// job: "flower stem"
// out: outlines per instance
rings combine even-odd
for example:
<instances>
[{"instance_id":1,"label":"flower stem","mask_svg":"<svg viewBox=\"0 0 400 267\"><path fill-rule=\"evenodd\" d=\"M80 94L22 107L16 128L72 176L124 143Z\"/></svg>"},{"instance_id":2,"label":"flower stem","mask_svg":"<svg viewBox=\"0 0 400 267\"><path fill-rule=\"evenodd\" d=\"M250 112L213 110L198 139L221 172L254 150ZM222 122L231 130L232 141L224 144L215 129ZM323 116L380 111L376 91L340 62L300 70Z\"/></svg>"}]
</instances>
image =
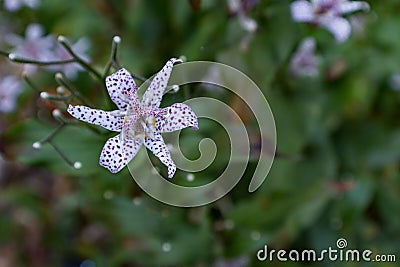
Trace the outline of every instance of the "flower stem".
<instances>
[{"instance_id":1,"label":"flower stem","mask_svg":"<svg viewBox=\"0 0 400 267\"><path fill-rule=\"evenodd\" d=\"M121 41L121 38L118 36L114 36L112 43L111 53L110 58L105 68L103 75L103 79L105 79L108 74L109 70L110 72L111 67L113 67L116 69L120 69L121 67L118 61L117 56L118 46Z\"/></svg>"},{"instance_id":2,"label":"flower stem","mask_svg":"<svg viewBox=\"0 0 400 267\"><path fill-rule=\"evenodd\" d=\"M26 72L23 72L22 75L23 80L35 91L39 93L41 92L41 91L38 86L35 85L28 76Z\"/></svg>"},{"instance_id":3,"label":"flower stem","mask_svg":"<svg viewBox=\"0 0 400 267\"><path fill-rule=\"evenodd\" d=\"M16 63L32 64L37 65L43 66L54 65L58 65L74 63L76 61L73 59L64 60L52 61L42 61L31 59L17 57L15 54L11 53L8 55L9 60Z\"/></svg>"},{"instance_id":4,"label":"flower stem","mask_svg":"<svg viewBox=\"0 0 400 267\"><path fill-rule=\"evenodd\" d=\"M8 55L10 54L4 51L0 50L0 55L2 55L6 57L10 56Z\"/></svg>"},{"instance_id":5,"label":"flower stem","mask_svg":"<svg viewBox=\"0 0 400 267\"><path fill-rule=\"evenodd\" d=\"M70 91L72 95L73 95L81 101L82 101L82 103L88 106L93 106L90 102L89 100L88 100L77 90L66 80L65 76L61 73L56 73L55 78L58 84L64 87Z\"/></svg>"},{"instance_id":6,"label":"flower stem","mask_svg":"<svg viewBox=\"0 0 400 267\"><path fill-rule=\"evenodd\" d=\"M118 36L114 36L112 44L111 53L110 59L106 65L103 75L103 79L105 79L107 76L111 68L112 67L117 70L121 69L122 67L119 62L117 58L118 47L121 41L121 38ZM142 82L145 82L147 79L138 75L131 73L131 75L133 78Z\"/></svg>"},{"instance_id":7,"label":"flower stem","mask_svg":"<svg viewBox=\"0 0 400 267\"><path fill-rule=\"evenodd\" d=\"M0 55L7 57L10 61L17 63L30 64L45 66L50 65L58 65L74 63L75 61L75 59L62 60L48 61L42 61L38 60L30 59L19 57L17 55L0 50Z\"/></svg>"},{"instance_id":8,"label":"flower stem","mask_svg":"<svg viewBox=\"0 0 400 267\"><path fill-rule=\"evenodd\" d=\"M33 143L33 148L37 149L41 148L43 144L47 143L53 147L53 148L68 165L76 169L80 169L82 167L82 163L78 161L72 162L61 150L53 141L53 139L60 131L66 124L62 122L59 126L55 129L45 138L37 142Z\"/></svg>"},{"instance_id":9,"label":"flower stem","mask_svg":"<svg viewBox=\"0 0 400 267\"><path fill-rule=\"evenodd\" d=\"M50 94L46 92L41 92L40 94L41 98L48 100L55 101L61 101L65 102L69 100L71 97L71 95L63 96L56 95Z\"/></svg>"},{"instance_id":10,"label":"flower stem","mask_svg":"<svg viewBox=\"0 0 400 267\"><path fill-rule=\"evenodd\" d=\"M74 163L63 153L57 145L50 140L46 143L49 143L53 148L62 158L66 163L72 167L74 167Z\"/></svg>"},{"instance_id":11,"label":"flower stem","mask_svg":"<svg viewBox=\"0 0 400 267\"><path fill-rule=\"evenodd\" d=\"M67 50L69 54L73 57L74 61L78 63L89 72L93 74L97 78L101 81L103 81L103 78L99 72L97 71L84 60L75 53L72 49L66 38L63 36L59 36L58 39L59 43Z\"/></svg>"},{"instance_id":12,"label":"flower stem","mask_svg":"<svg viewBox=\"0 0 400 267\"><path fill-rule=\"evenodd\" d=\"M139 75L131 73L131 74L133 78L142 82L145 82L147 79Z\"/></svg>"}]
</instances>

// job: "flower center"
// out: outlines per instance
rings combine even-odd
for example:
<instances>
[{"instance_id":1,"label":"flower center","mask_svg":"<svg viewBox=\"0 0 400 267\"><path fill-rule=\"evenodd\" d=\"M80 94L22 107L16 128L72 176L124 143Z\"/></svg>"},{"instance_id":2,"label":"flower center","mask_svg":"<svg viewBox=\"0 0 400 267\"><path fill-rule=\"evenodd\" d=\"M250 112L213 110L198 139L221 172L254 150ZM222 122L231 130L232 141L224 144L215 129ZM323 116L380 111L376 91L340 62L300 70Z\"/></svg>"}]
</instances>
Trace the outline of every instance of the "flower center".
<instances>
[{"instance_id":1,"label":"flower center","mask_svg":"<svg viewBox=\"0 0 400 267\"><path fill-rule=\"evenodd\" d=\"M327 1L323 1L316 6L314 10L314 13L321 16L330 14L331 13L337 14L336 13L337 0L325 0Z\"/></svg>"},{"instance_id":2,"label":"flower center","mask_svg":"<svg viewBox=\"0 0 400 267\"><path fill-rule=\"evenodd\" d=\"M156 131L156 121L154 112L151 110L144 110L140 107L136 110L129 107L127 114L124 118L124 122L123 129L124 138L131 138L140 140L144 140L145 138L149 138L153 139Z\"/></svg>"}]
</instances>

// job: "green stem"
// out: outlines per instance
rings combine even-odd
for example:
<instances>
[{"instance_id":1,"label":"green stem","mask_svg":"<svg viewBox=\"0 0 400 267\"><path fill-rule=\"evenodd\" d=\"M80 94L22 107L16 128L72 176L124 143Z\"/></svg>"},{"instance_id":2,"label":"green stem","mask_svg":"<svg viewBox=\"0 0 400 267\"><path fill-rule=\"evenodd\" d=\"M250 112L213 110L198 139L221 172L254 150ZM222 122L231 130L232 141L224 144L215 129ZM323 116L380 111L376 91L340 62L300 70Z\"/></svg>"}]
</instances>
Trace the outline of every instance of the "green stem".
<instances>
[{"instance_id":1,"label":"green stem","mask_svg":"<svg viewBox=\"0 0 400 267\"><path fill-rule=\"evenodd\" d=\"M9 55L10 54L4 51L0 50L0 55L2 55L8 57Z\"/></svg>"},{"instance_id":2,"label":"green stem","mask_svg":"<svg viewBox=\"0 0 400 267\"><path fill-rule=\"evenodd\" d=\"M84 105L89 106L93 106L91 102L88 100L77 90L67 81L62 73L56 73L55 78L58 84L64 87L70 91L72 95L73 95L79 99Z\"/></svg>"},{"instance_id":3,"label":"green stem","mask_svg":"<svg viewBox=\"0 0 400 267\"><path fill-rule=\"evenodd\" d=\"M73 51L71 47L68 43L66 38L63 36L59 36L58 39L59 43L64 47L77 63L81 64L80 65L91 73L97 78L101 81L103 81L103 79L102 75L91 66L84 60L80 57Z\"/></svg>"},{"instance_id":4,"label":"green stem","mask_svg":"<svg viewBox=\"0 0 400 267\"><path fill-rule=\"evenodd\" d=\"M105 68L103 75L103 79L105 79L109 72L111 68L112 67L114 67L116 69L120 69L121 67L119 63L117 58L118 46L121 41L120 37L118 36L114 36L112 43L111 53L110 58Z\"/></svg>"},{"instance_id":5,"label":"green stem","mask_svg":"<svg viewBox=\"0 0 400 267\"><path fill-rule=\"evenodd\" d=\"M142 82L145 82L147 79L141 76L131 73L131 74L133 78Z\"/></svg>"},{"instance_id":6,"label":"green stem","mask_svg":"<svg viewBox=\"0 0 400 267\"><path fill-rule=\"evenodd\" d=\"M22 77L27 84L35 91L39 93L41 92L41 91L38 86L35 85L28 76L26 72L23 72L22 75Z\"/></svg>"},{"instance_id":7,"label":"green stem","mask_svg":"<svg viewBox=\"0 0 400 267\"><path fill-rule=\"evenodd\" d=\"M66 163L72 167L74 167L74 163L61 151L59 147L50 140L48 142L53 148L62 158Z\"/></svg>"},{"instance_id":8,"label":"green stem","mask_svg":"<svg viewBox=\"0 0 400 267\"><path fill-rule=\"evenodd\" d=\"M3 51L0 50L0 55L7 57L10 61L17 63L30 64L45 66L52 65L60 65L74 63L75 61L75 59L62 60L48 61L43 61L25 58L19 57L17 55Z\"/></svg>"},{"instance_id":9,"label":"green stem","mask_svg":"<svg viewBox=\"0 0 400 267\"><path fill-rule=\"evenodd\" d=\"M43 66L56 65L60 65L73 63L76 61L73 59L64 60L54 61L43 61L35 60L31 59L21 58L18 57L13 54L9 54L8 58L13 62L18 63L31 64Z\"/></svg>"},{"instance_id":10,"label":"green stem","mask_svg":"<svg viewBox=\"0 0 400 267\"><path fill-rule=\"evenodd\" d=\"M65 125L64 123L61 124L56 127L58 128L56 128L46 137L39 141L39 142L43 144L48 142L52 142L51 141Z\"/></svg>"},{"instance_id":11,"label":"green stem","mask_svg":"<svg viewBox=\"0 0 400 267\"><path fill-rule=\"evenodd\" d=\"M71 97L72 95L65 96L61 96L57 95L49 94L46 92L42 92L40 96L44 99L54 101L64 101L62 102L68 101ZM44 94L42 94L42 93L46 93Z\"/></svg>"}]
</instances>

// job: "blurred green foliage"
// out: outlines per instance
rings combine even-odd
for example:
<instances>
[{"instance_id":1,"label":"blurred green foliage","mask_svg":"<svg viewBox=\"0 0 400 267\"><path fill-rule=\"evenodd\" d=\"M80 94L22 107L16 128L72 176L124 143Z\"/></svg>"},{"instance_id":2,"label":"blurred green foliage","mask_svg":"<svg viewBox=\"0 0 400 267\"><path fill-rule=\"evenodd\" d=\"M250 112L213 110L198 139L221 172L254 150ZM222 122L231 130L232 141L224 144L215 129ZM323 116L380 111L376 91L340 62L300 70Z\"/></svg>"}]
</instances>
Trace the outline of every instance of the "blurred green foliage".
<instances>
[{"instance_id":1,"label":"blurred green foliage","mask_svg":"<svg viewBox=\"0 0 400 267\"><path fill-rule=\"evenodd\" d=\"M350 248L371 249L374 253L393 254L400 260L400 178L399 174L400 144L399 116L400 112L400 94L388 86L389 77L400 70L399 0L369 1L372 11L362 15L366 25L363 33L355 33L343 44L335 43L332 35L325 30L293 22L289 10L290 0L264 0L247 14L258 22L259 29L248 41L247 48L242 45L249 34L240 27L237 18L229 13L225 1L139 0L92 0L78 1L42 0L38 10L23 9L15 13L0 12L3 17L15 24L16 32L22 34L29 23L37 22L43 25L48 33L62 34L74 41L85 35L92 43L90 54L94 68L102 69L109 58L112 36L119 35L122 39L119 52L120 63L132 72L149 78L170 58L184 55L188 61L210 60L228 64L246 73L261 88L271 107L276 121L278 155L264 184L253 195L246 191L255 163L251 162L244 177L231 193L213 204L198 208L176 208L159 203L143 193L131 178L127 169L114 176L98 165L98 157L108 134L99 135L81 126L69 125L54 140L69 158L83 162L83 169L73 170L47 145L37 152L32 149L32 143L46 136L58 124L49 117L51 106L38 100L38 95L27 88L21 97L19 109L1 120L8 129L2 134L0 145L8 162L2 168L0 196L0 266L79 266L83 260L90 259L98 266L235 266L233 262L220 265L224 260L245 258L248 266L397 266L396 263L336 262L301 263L297 262L258 262L256 254L265 244L274 249L324 249L335 246L338 238L346 238ZM306 36L314 36L323 61L318 78L294 78L287 71L288 63L299 42ZM201 137L211 136L222 145L226 137L221 127L201 120L203 126L196 135L181 140L182 147L188 146L187 157L198 157L196 145ZM104 103L99 82L92 80L87 73L81 73L74 85L100 108ZM233 105L231 96L192 86L167 96L165 101L178 102L194 96L213 96ZM224 157L219 157L210 170L195 174L195 182L208 181L224 168ZM42 73L32 79L44 89L56 88L56 84L50 74ZM185 184L185 173L178 173L174 179ZM249 128L257 128L250 120Z\"/></svg>"}]
</instances>

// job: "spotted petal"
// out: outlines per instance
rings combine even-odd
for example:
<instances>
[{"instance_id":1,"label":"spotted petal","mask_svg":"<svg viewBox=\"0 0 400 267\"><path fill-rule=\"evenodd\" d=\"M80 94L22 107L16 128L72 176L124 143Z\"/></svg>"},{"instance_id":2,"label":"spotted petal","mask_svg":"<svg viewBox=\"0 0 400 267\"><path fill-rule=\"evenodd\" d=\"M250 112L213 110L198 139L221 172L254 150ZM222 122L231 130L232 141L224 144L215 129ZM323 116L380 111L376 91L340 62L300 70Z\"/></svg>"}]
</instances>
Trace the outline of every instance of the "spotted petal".
<instances>
[{"instance_id":1,"label":"spotted petal","mask_svg":"<svg viewBox=\"0 0 400 267\"><path fill-rule=\"evenodd\" d=\"M101 153L100 160L100 165L106 168L113 173L117 173L118 172L129 163L132 158L136 155L142 144L142 142L136 139L127 139L123 141L120 140L120 134L107 140L106 144L105 144Z\"/></svg>"},{"instance_id":2,"label":"spotted petal","mask_svg":"<svg viewBox=\"0 0 400 267\"><path fill-rule=\"evenodd\" d=\"M349 22L345 19L340 17L335 17L323 23L324 27L325 27L334 35L337 42L339 43L343 42L348 39L349 36L351 32L351 26Z\"/></svg>"},{"instance_id":3,"label":"spotted petal","mask_svg":"<svg viewBox=\"0 0 400 267\"><path fill-rule=\"evenodd\" d=\"M138 87L136 85L134 80L131 75L126 69L123 68L111 75L106 78L106 86L111 99L117 106L121 110L125 110L127 107L130 100L135 100L131 97L137 98L136 93Z\"/></svg>"},{"instance_id":4,"label":"spotted petal","mask_svg":"<svg viewBox=\"0 0 400 267\"><path fill-rule=\"evenodd\" d=\"M84 106L75 106L69 105L67 111L75 118L92 124L99 125L106 129L119 132L121 130L123 123L123 117L111 115L112 112L94 109Z\"/></svg>"},{"instance_id":5,"label":"spotted petal","mask_svg":"<svg viewBox=\"0 0 400 267\"><path fill-rule=\"evenodd\" d=\"M188 127L193 127L198 130L198 122L197 117L193 111L190 107L186 105L181 103L177 103L169 107L162 109L161 115L157 117L156 128L157 132L170 132L182 129Z\"/></svg>"},{"instance_id":6,"label":"spotted petal","mask_svg":"<svg viewBox=\"0 0 400 267\"><path fill-rule=\"evenodd\" d=\"M299 0L294 2L290 5L290 8L293 20L299 22L312 22L314 19L314 13L312 4L310 2L303 0Z\"/></svg>"},{"instance_id":7,"label":"spotted petal","mask_svg":"<svg viewBox=\"0 0 400 267\"><path fill-rule=\"evenodd\" d=\"M150 84L148 88L143 96L142 105L145 107L155 108L159 106L161 102L163 94L167 86L168 81L173 68L173 64L177 62L182 62L182 59L171 58L165 65L160 72L157 73Z\"/></svg>"},{"instance_id":8,"label":"spotted petal","mask_svg":"<svg viewBox=\"0 0 400 267\"><path fill-rule=\"evenodd\" d=\"M144 143L147 148L152 151L154 155L158 157L162 163L168 167L168 178L172 178L176 170L176 166L174 162L172 161L170 153L162 137L159 133L155 133L154 137L153 139L147 138L146 137Z\"/></svg>"}]
</instances>

